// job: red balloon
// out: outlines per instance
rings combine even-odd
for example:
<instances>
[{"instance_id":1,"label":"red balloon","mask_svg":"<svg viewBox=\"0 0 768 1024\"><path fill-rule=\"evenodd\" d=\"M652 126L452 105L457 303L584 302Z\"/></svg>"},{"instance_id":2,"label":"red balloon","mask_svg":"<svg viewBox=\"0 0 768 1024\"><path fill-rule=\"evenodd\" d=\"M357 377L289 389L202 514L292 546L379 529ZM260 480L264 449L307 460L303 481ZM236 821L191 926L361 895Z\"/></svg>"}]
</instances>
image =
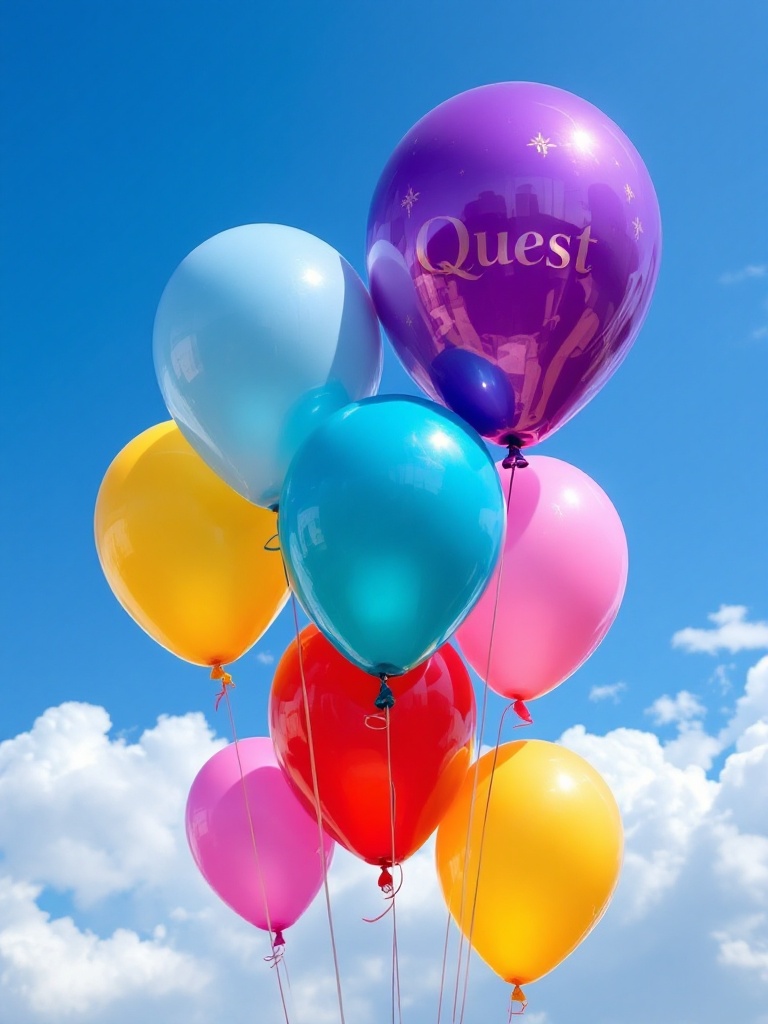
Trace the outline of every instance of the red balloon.
<instances>
[{"instance_id":1,"label":"red balloon","mask_svg":"<svg viewBox=\"0 0 768 1024\"><path fill-rule=\"evenodd\" d=\"M393 853L385 712L378 712L374 705L379 682L350 662L312 625L299 635L324 831L366 862L384 867L402 862L423 845L448 810L469 768L476 715L474 694L467 670L458 652L448 643L437 650L431 658L406 674L388 679L396 702L389 715L391 773L395 792L394 849ZM269 702L270 729L278 760L301 802L315 815L316 809L298 647L295 640L284 654L276 670Z\"/></svg>"}]
</instances>

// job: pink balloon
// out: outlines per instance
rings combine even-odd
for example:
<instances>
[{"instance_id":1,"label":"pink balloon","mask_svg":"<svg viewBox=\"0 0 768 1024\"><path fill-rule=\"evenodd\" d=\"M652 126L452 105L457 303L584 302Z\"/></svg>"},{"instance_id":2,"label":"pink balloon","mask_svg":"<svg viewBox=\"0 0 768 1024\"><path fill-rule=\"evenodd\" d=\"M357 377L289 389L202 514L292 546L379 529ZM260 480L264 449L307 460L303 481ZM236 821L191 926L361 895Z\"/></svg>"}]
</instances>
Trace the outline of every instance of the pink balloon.
<instances>
[{"instance_id":1,"label":"pink balloon","mask_svg":"<svg viewBox=\"0 0 768 1024\"><path fill-rule=\"evenodd\" d=\"M495 691L511 700L529 700L545 694L569 677L596 649L616 617L626 586L628 559L626 538L619 515L604 491L582 471L553 457L531 456L528 467L515 471L504 550L488 685ZM483 680L486 676L499 571L498 567L480 600L455 634L467 659ZM498 466L505 495L508 491L510 471Z\"/></svg>"},{"instance_id":2,"label":"pink balloon","mask_svg":"<svg viewBox=\"0 0 768 1024\"><path fill-rule=\"evenodd\" d=\"M247 798L247 805L235 744L222 749L206 762L193 782L186 806L186 833L194 860L209 885L228 906L256 927L278 933L293 924L308 907L320 889L335 845L331 838L324 835L321 855L317 821L309 815L293 794L276 761L273 745L269 738L252 738L239 741L238 747ZM253 827L252 837L248 809Z\"/></svg>"}]
</instances>

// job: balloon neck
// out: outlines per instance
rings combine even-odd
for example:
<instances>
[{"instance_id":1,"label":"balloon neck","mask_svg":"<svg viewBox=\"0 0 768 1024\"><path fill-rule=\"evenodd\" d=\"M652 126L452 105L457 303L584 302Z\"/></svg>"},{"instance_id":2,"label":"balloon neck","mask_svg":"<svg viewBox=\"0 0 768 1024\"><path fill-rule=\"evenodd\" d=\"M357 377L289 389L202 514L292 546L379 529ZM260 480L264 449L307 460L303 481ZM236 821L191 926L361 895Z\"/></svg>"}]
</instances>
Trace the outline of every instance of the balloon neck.
<instances>
[{"instance_id":1,"label":"balloon neck","mask_svg":"<svg viewBox=\"0 0 768 1024\"><path fill-rule=\"evenodd\" d=\"M221 689L217 694L215 700L215 710L218 710L221 700L227 696L227 691L229 687L234 687L235 685L230 674L226 672L222 665L217 663L213 665L211 669L210 678L221 682Z\"/></svg>"},{"instance_id":2,"label":"balloon neck","mask_svg":"<svg viewBox=\"0 0 768 1024\"><path fill-rule=\"evenodd\" d=\"M529 725L533 724L533 719L526 705L522 699L518 699L513 704L513 709L524 724Z\"/></svg>"},{"instance_id":3,"label":"balloon neck","mask_svg":"<svg viewBox=\"0 0 768 1024\"><path fill-rule=\"evenodd\" d=\"M515 984L510 999L509 1020L511 1020L512 1016L524 1014L527 1006L527 999L523 991L519 985ZM519 1009L514 1009L513 1007L515 1003L521 1004Z\"/></svg>"},{"instance_id":4,"label":"balloon neck","mask_svg":"<svg viewBox=\"0 0 768 1024\"><path fill-rule=\"evenodd\" d=\"M517 437L512 437L505 439L508 449L508 453L502 463L503 468L508 469L521 469L526 468L529 464L521 452L522 443Z\"/></svg>"},{"instance_id":5,"label":"balloon neck","mask_svg":"<svg viewBox=\"0 0 768 1024\"><path fill-rule=\"evenodd\" d=\"M276 948L285 946L285 939L282 930L278 929L275 934L273 942L273 947Z\"/></svg>"},{"instance_id":6,"label":"balloon neck","mask_svg":"<svg viewBox=\"0 0 768 1024\"><path fill-rule=\"evenodd\" d=\"M380 710L391 709L395 703L395 697L391 689L388 684L386 674L382 673L380 677L380 690L374 702L375 707Z\"/></svg>"},{"instance_id":7,"label":"balloon neck","mask_svg":"<svg viewBox=\"0 0 768 1024\"><path fill-rule=\"evenodd\" d=\"M386 894L392 893L394 888L392 875L388 867L384 866L381 871L378 881L379 888Z\"/></svg>"}]
</instances>

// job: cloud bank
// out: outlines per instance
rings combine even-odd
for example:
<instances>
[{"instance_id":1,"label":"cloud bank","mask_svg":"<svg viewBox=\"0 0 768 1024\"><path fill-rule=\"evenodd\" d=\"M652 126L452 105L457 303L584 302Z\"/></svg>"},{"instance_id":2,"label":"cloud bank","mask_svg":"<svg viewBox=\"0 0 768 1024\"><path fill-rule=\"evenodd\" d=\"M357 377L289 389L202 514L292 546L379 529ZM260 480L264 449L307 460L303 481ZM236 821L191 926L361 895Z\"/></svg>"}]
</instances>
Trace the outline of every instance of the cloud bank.
<instances>
[{"instance_id":1,"label":"cloud bank","mask_svg":"<svg viewBox=\"0 0 768 1024\"><path fill-rule=\"evenodd\" d=\"M225 1020L234 1024L285 1020L275 972L263 960L270 942L219 903L201 880L191 861L183 833L183 809L190 783L199 768L222 744L200 714L163 718L134 743L111 737L109 716L102 707L71 703L47 710L30 731L0 744L0 995L4 1018L20 1024L158 1021L188 1024ZM705 732L702 700L686 691L660 695L649 710L652 721L675 726L678 735L665 743L652 731L619 728L600 737L575 724L561 741L590 761L607 779L622 809L626 834L625 866L613 904L593 935L552 974L529 988L528 1024L567 1024L589 1012L590 1024L646 1024L650 1013L658 1024L719 1024L724 1015L743 1024L768 1024L768 666L768 655L750 668L726 726L713 736ZM373 925L363 922L383 910L374 870L340 851L330 874L332 905L346 1020L358 1024L386 1024L390 1019L392 915ZM447 921L428 848L408 862L396 910L403 1020L435 1020ZM322 896L286 937L290 984L284 994L291 1024L321 1024L340 1020L325 905ZM472 962L465 1020L504 1019L510 990L479 961ZM750 624L740 608L710 616L719 639L715 649L732 650L721 631ZM442 1020L452 1020L457 939L451 935ZM709 650L710 639L689 641L686 650ZM714 775L706 770L718 754L720 767Z\"/></svg>"}]
</instances>

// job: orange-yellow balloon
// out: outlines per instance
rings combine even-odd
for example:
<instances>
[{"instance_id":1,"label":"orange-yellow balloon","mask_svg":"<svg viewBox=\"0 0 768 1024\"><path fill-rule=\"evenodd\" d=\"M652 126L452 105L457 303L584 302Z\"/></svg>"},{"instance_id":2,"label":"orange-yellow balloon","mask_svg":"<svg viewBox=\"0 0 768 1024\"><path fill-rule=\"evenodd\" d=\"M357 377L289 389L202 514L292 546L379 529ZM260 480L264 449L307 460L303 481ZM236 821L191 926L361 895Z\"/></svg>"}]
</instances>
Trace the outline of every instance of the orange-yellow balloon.
<instances>
[{"instance_id":1,"label":"orange-yellow balloon","mask_svg":"<svg viewBox=\"0 0 768 1024\"><path fill-rule=\"evenodd\" d=\"M438 828L436 850L438 873L446 904L465 936L469 937L479 858L480 872L470 942L482 958L509 984L522 985L542 977L572 952L598 921L610 899L618 879L623 852L623 830L617 803L603 778L581 757L558 745L533 739L500 746L491 786L493 750L480 758L471 825L469 858L465 854L475 769L471 766L458 797ZM490 794L482 855L478 857L489 788Z\"/></svg>"},{"instance_id":2,"label":"orange-yellow balloon","mask_svg":"<svg viewBox=\"0 0 768 1024\"><path fill-rule=\"evenodd\" d=\"M265 549L265 544L277 534L276 515L247 501L221 480L194 451L172 421L148 429L128 444L116 457L106 473L97 498L94 524L96 545L104 574L121 604L146 632L175 655L199 665L227 664L242 656L264 633L286 602L288 592L280 554Z\"/></svg>"}]
</instances>

